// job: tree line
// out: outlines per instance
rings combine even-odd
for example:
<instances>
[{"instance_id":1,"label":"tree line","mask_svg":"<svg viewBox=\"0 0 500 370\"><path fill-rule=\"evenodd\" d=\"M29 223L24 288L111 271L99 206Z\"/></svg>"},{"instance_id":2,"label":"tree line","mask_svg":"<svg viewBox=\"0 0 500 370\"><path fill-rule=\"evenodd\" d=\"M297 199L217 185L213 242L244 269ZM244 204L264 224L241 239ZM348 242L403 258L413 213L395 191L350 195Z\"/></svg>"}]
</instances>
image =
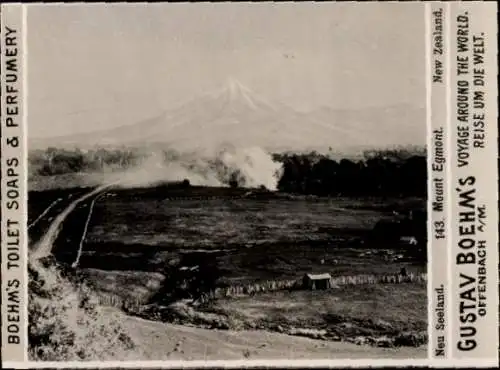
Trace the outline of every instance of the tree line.
<instances>
[{"instance_id":1,"label":"tree line","mask_svg":"<svg viewBox=\"0 0 500 370\"><path fill-rule=\"evenodd\" d=\"M70 173L100 171L106 168L128 168L140 163L140 160L146 157L146 154L133 149L121 149L107 150L103 148L86 151L78 149L71 150L59 148L50 147L45 150L34 150L29 153L28 158L31 176L49 176Z\"/></svg>"},{"instance_id":2,"label":"tree line","mask_svg":"<svg viewBox=\"0 0 500 370\"><path fill-rule=\"evenodd\" d=\"M279 175L278 190L283 192L324 196L408 196L425 197L427 185L426 153L408 151L403 148L393 150L373 150L365 152L362 159L355 160L346 158L337 160L328 155L315 152L305 153L272 153L273 160L282 163L282 169ZM49 148L45 150L32 151L29 155L30 177L47 176L69 173L84 172L130 168L141 163L150 154L145 151L133 148L105 149L98 149L86 151ZM162 155L165 162L182 160L182 155L174 150L163 150Z\"/></svg>"},{"instance_id":3,"label":"tree line","mask_svg":"<svg viewBox=\"0 0 500 370\"><path fill-rule=\"evenodd\" d=\"M306 154L290 154L283 156L277 156L283 164L283 171L278 183L278 190L291 193L337 196L406 196L425 197L427 186L427 168L425 155L414 155L404 158L384 152L376 153L357 161L346 159L337 161L326 156L314 153Z\"/></svg>"}]
</instances>

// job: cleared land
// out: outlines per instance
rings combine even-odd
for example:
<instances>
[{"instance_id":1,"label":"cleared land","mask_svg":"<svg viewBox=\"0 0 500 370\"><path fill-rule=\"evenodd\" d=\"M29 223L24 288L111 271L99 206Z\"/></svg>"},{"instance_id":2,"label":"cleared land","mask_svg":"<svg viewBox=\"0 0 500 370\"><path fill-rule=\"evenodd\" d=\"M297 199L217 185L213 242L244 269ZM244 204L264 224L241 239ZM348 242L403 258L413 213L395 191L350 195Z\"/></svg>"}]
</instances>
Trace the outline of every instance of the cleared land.
<instances>
[{"instance_id":1,"label":"cleared land","mask_svg":"<svg viewBox=\"0 0 500 370\"><path fill-rule=\"evenodd\" d=\"M342 286L326 291L309 291L275 292L248 297L221 299L205 308L209 312L215 312L240 319L248 327L271 327L275 330L295 332L300 335L322 338L351 340L359 337L370 338L387 336L394 337L404 332L425 333L427 329L426 310L427 312L425 284L363 284ZM309 329L302 332L294 328Z\"/></svg>"},{"instance_id":2,"label":"cleared land","mask_svg":"<svg viewBox=\"0 0 500 370\"><path fill-rule=\"evenodd\" d=\"M170 288L167 282L182 269L194 269L210 265L218 273L213 288L221 289L300 279L305 272L328 272L334 277L384 276L398 274L402 267L416 275L425 273L426 265L414 259L411 250L398 249L397 245L367 242L367 237L380 219L392 219L394 211L404 211L424 206L424 200L378 199L342 199L286 196L242 189L216 189L175 186L150 189L113 189L95 203L87 234L82 235L91 200L79 204L67 218L54 245L54 254L60 262L72 264L83 236L83 248L77 275L90 283L102 299L102 303L121 307L124 301L134 305L161 308ZM224 358L238 358L250 356L278 357L279 342L291 347L289 336L282 334L263 334L262 330L280 331L289 334L313 336L330 340L356 340L357 337L394 337L404 332L419 333L426 331L427 313L426 285L421 281L416 283L388 284L360 284L340 286L328 291L280 290L252 295L245 294L218 298L196 308L197 312L184 315L179 322L194 325L199 318L209 327L216 321L224 320L230 323L222 325L230 331L206 330L211 339L221 336L232 342L267 335L273 336L268 352L252 341L247 352L239 347ZM36 217L59 194L47 198L30 196L30 218ZM353 344L322 341L313 341L319 357L324 358L329 347L340 349ZM157 324L143 324L139 330L158 330ZM171 358L189 358L189 354L176 351ZM255 330L233 333L232 329ZM386 352L390 358L397 356L392 352ZM205 337L200 330L195 336ZM305 349L303 357L311 357ZM306 328L317 332L305 333Z\"/></svg>"},{"instance_id":3,"label":"cleared land","mask_svg":"<svg viewBox=\"0 0 500 370\"><path fill-rule=\"evenodd\" d=\"M410 272L424 272L426 266L409 258L393 263L388 263L392 245L366 245L365 238L381 218L390 218L392 214L386 202L380 205L381 209L376 209L376 203L365 200L368 209L363 209L361 200L305 198L291 199L266 195L243 197L245 190L230 191L195 189L154 192L145 188L135 193L130 191L114 192L96 203L93 215L85 241L80 268L120 271L135 271L136 281L138 272L163 273L168 266L195 266L201 263L213 262L221 271L219 286L250 283L271 279L294 279L307 272L328 272L335 276L367 274L395 274L404 266ZM72 216L75 225L81 225L81 220L86 211L82 205L80 216L76 213L70 217L67 228L71 229ZM79 242L80 233L74 232L73 243ZM394 200L395 207L402 207L402 201Z\"/></svg>"}]
</instances>

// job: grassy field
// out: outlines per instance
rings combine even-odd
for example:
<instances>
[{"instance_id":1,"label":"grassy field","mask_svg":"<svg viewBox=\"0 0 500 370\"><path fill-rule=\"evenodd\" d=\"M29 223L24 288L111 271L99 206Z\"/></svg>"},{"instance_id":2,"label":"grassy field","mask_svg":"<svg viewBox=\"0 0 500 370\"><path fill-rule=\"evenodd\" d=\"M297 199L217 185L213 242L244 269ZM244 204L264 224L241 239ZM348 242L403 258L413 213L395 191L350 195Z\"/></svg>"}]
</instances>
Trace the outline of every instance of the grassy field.
<instances>
[{"instance_id":1,"label":"grassy field","mask_svg":"<svg viewBox=\"0 0 500 370\"><path fill-rule=\"evenodd\" d=\"M368 285L347 285L324 291L306 291L276 292L247 297L220 299L205 308L206 312L213 312L237 318L251 327L273 327L280 326L285 330L289 328L305 328L319 331L323 330L328 332L331 336L346 339L358 336L395 336L405 332L427 332L427 309L426 284L370 284Z\"/></svg>"},{"instance_id":2,"label":"grassy field","mask_svg":"<svg viewBox=\"0 0 500 370\"><path fill-rule=\"evenodd\" d=\"M96 202L87 233L83 235L84 225L90 210L90 202L83 202L67 217L53 250L59 262L72 264L84 235L82 254L77 274L84 278L103 299L103 303L120 307L120 302L129 301L139 304L162 305L162 298L168 291L168 284L172 272L208 265L214 267L218 274L215 287L235 287L263 282L301 279L304 273L330 273L333 277L369 275L397 275L403 266L411 273L425 273L426 265L412 258L412 254L393 245L367 243L367 238L377 221L394 217L392 211L402 211L423 206L424 202L418 199L339 199L252 193L244 189L223 189L160 187L152 189L133 189L113 190ZM243 328L254 328L301 335L303 329L326 331L328 339L352 340L359 336L372 337L390 336L394 338L404 332L419 333L427 329L426 290L424 282L399 284L362 284L341 286L325 292L303 291L277 291L248 296L216 299L199 308L197 315L228 318L240 322ZM30 197L30 217L34 217L59 193L53 192L45 199L39 195ZM188 317L184 323L191 323Z\"/></svg>"},{"instance_id":3,"label":"grassy field","mask_svg":"<svg viewBox=\"0 0 500 370\"><path fill-rule=\"evenodd\" d=\"M365 237L379 219L392 216L387 209L376 210L374 202L365 202L369 209L363 209L361 200L354 200L351 205L344 199L277 199L239 198L233 194L221 196L208 193L202 194L195 189L193 194L182 193L185 198L180 198L176 191L136 198L136 194L125 192L99 200L96 204L85 242L80 266L96 276L95 281L109 290L108 285L95 270L130 271L135 275L140 271L147 273L162 273L171 266L195 266L209 261L219 269L221 274L218 284L222 286L251 283L268 279L295 279L307 272L328 272L335 276L367 274L397 274L403 266L410 272L425 272L425 266L409 259L391 263L386 259L391 245L368 246L364 244ZM65 233L77 243L81 233L70 228L71 218L66 225L72 232ZM76 214L72 216L75 226L83 216ZM82 204L82 215L86 212ZM384 208L388 202L379 205Z\"/></svg>"},{"instance_id":4,"label":"grassy field","mask_svg":"<svg viewBox=\"0 0 500 370\"><path fill-rule=\"evenodd\" d=\"M367 210L355 211L338 207L335 201L311 202L304 200L278 200L243 199L169 200L133 200L126 202L117 197L111 197L96 205L96 218L88 237L89 242L103 243L120 241L126 244L139 244L191 249L214 249L251 246L273 242L288 242L325 240L335 236L335 230L344 233L348 230L364 230L371 229L380 217L380 212Z\"/></svg>"}]
</instances>

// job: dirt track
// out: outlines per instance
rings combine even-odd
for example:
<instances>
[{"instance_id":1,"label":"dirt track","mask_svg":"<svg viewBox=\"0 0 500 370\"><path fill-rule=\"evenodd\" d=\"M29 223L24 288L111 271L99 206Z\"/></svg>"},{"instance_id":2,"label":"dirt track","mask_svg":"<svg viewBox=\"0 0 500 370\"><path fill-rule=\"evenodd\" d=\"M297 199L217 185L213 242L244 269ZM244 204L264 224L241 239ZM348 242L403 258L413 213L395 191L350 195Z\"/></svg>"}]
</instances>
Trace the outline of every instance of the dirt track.
<instances>
[{"instance_id":1,"label":"dirt track","mask_svg":"<svg viewBox=\"0 0 500 370\"><path fill-rule=\"evenodd\" d=\"M32 251L30 257L35 260L50 255L53 244L59 233L62 224L66 218L76 207L80 203L90 198L115 185L115 183L100 186L88 193L76 199L72 202L53 220L48 229L39 242L35 246Z\"/></svg>"},{"instance_id":2,"label":"dirt track","mask_svg":"<svg viewBox=\"0 0 500 370\"><path fill-rule=\"evenodd\" d=\"M324 341L261 331L237 331L211 330L151 321L146 320L121 314L123 318L123 324L133 339L145 360L209 360L296 359L339 359L388 358L392 359L403 358L423 358L427 356L426 347L413 348L407 347L392 349L357 345L352 343Z\"/></svg>"}]
</instances>

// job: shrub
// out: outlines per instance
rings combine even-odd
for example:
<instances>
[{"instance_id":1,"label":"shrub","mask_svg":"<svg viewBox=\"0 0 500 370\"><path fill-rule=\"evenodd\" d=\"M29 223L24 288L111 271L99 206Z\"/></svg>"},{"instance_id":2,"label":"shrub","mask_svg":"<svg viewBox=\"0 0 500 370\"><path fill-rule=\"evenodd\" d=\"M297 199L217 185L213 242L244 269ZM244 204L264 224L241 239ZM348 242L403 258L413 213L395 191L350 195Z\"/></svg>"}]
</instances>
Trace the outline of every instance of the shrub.
<instances>
[{"instance_id":1,"label":"shrub","mask_svg":"<svg viewBox=\"0 0 500 370\"><path fill-rule=\"evenodd\" d=\"M412 332L403 332L395 337L394 340L394 345L397 346L408 346L417 347L421 345L426 344L428 340L427 333L423 332L416 333Z\"/></svg>"},{"instance_id":2,"label":"shrub","mask_svg":"<svg viewBox=\"0 0 500 370\"><path fill-rule=\"evenodd\" d=\"M76 287L63 277L55 266L43 267L37 263L30 263L29 270L29 357L33 361L64 361L87 360L124 360L134 346L133 341L124 331L117 318L111 313L105 313L100 307L88 288L82 284Z\"/></svg>"}]
</instances>

